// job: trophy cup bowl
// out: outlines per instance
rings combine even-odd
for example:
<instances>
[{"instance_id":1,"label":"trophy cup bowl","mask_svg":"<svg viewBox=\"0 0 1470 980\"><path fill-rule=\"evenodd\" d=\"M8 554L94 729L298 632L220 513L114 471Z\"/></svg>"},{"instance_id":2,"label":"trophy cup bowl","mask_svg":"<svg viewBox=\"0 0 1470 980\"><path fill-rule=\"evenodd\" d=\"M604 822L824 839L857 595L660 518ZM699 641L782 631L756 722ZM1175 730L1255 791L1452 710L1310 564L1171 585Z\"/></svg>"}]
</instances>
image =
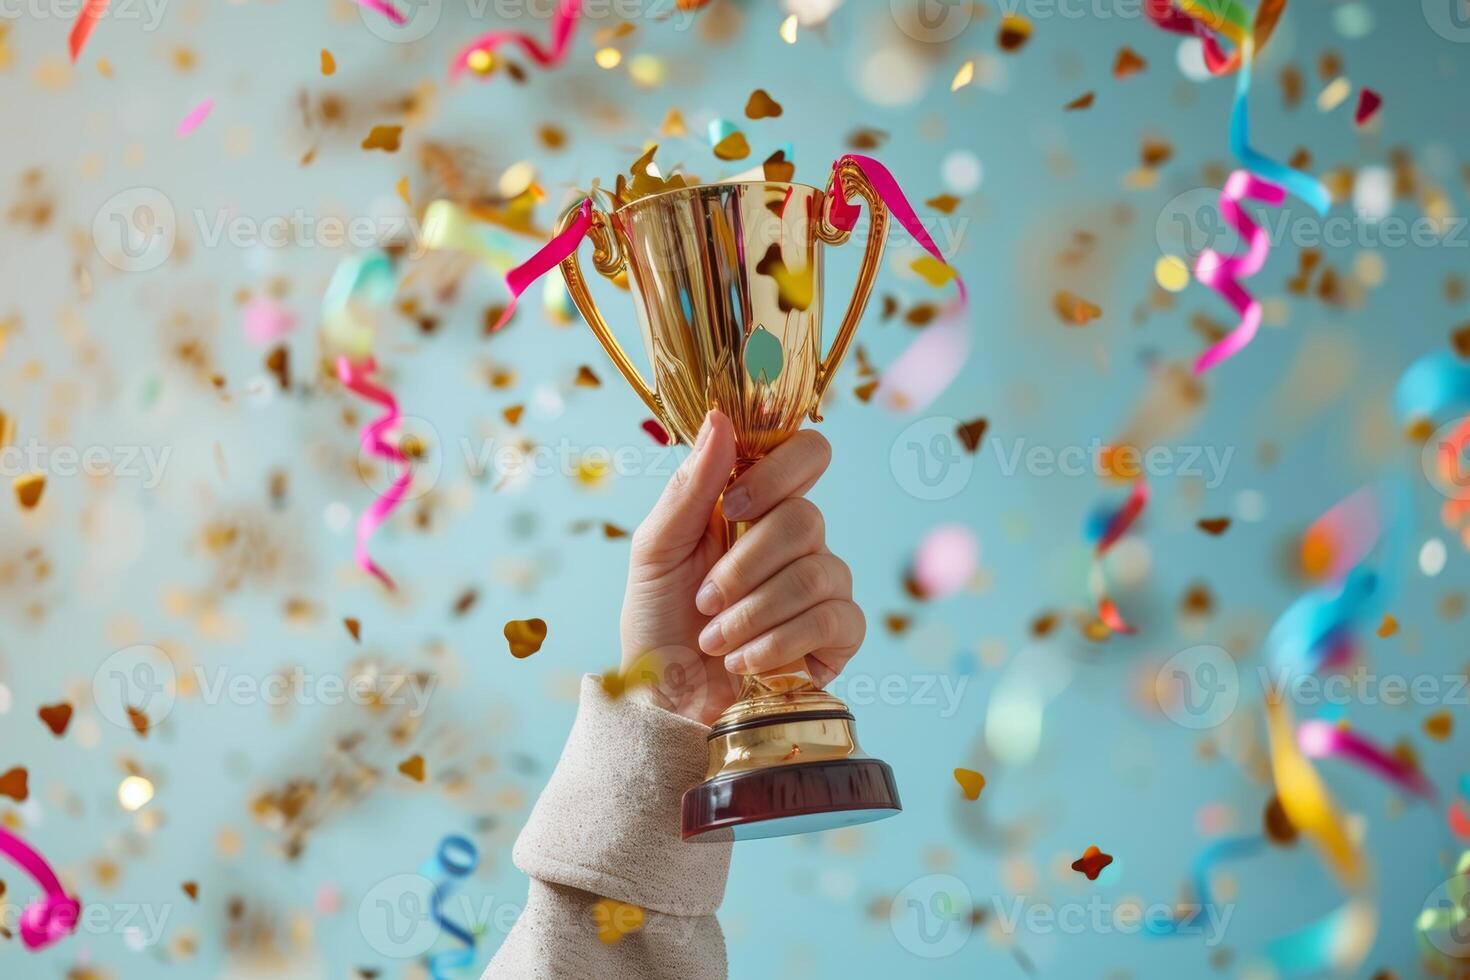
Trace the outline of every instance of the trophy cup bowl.
<instances>
[{"instance_id":1,"label":"trophy cup bowl","mask_svg":"<svg viewBox=\"0 0 1470 980\"><path fill-rule=\"evenodd\" d=\"M717 408L732 420L738 461L732 479L799 429L805 416L820 422L820 401L855 334L881 261L888 215L878 195L858 166L845 160L835 168L827 191L803 184L767 181L715 183L664 191L633 200L609 214L593 207L588 231L598 272L611 279L627 276L654 378L648 385L615 338L590 295L575 252L560 264L570 295L625 379L672 435L691 445L709 410ZM779 671L744 678L739 696L710 729L707 778L683 797L683 839L750 839L816 831L882 819L901 811L894 775L886 763L863 755L855 738L853 716L841 700L815 686L802 657ZM866 199L872 219L854 295L828 354L821 355L822 247L845 243L851 234L832 223L832 204L851 191ZM727 521L727 541L733 543L745 526ZM564 214L558 232L569 226L579 211Z\"/></svg>"}]
</instances>

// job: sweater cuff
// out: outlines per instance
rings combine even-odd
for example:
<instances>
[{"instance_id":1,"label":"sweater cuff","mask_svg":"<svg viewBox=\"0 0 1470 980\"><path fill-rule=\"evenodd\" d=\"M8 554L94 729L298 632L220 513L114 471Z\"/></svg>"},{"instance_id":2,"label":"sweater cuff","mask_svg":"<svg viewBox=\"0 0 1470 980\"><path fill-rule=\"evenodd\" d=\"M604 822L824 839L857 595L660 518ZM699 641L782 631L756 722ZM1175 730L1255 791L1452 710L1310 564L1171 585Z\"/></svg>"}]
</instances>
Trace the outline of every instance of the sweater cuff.
<instances>
[{"instance_id":1,"label":"sweater cuff","mask_svg":"<svg viewBox=\"0 0 1470 980\"><path fill-rule=\"evenodd\" d=\"M728 874L730 843L684 843L680 838L681 795L703 779L707 763L707 727L649 703L634 693L615 699L606 694L597 675L583 678L577 717L557 766L513 849L514 864L529 876L678 917L713 914L721 902Z\"/></svg>"}]
</instances>

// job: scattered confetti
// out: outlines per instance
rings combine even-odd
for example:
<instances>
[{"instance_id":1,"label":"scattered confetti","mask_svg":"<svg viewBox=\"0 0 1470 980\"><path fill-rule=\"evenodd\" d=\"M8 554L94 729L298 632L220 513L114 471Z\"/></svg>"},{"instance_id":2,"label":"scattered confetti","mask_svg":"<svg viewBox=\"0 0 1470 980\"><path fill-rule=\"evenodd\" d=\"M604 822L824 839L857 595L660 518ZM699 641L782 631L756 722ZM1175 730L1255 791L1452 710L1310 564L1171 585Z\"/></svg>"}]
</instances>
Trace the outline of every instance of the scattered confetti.
<instances>
[{"instance_id":1,"label":"scattered confetti","mask_svg":"<svg viewBox=\"0 0 1470 980\"><path fill-rule=\"evenodd\" d=\"M425 761L422 755L416 753L399 763L397 767L398 772L414 782L422 783L425 779Z\"/></svg>"},{"instance_id":2,"label":"scattered confetti","mask_svg":"<svg viewBox=\"0 0 1470 980\"><path fill-rule=\"evenodd\" d=\"M71 703L62 702L54 705L43 705L38 710L38 717L57 738L65 734L73 716L73 709Z\"/></svg>"}]
</instances>

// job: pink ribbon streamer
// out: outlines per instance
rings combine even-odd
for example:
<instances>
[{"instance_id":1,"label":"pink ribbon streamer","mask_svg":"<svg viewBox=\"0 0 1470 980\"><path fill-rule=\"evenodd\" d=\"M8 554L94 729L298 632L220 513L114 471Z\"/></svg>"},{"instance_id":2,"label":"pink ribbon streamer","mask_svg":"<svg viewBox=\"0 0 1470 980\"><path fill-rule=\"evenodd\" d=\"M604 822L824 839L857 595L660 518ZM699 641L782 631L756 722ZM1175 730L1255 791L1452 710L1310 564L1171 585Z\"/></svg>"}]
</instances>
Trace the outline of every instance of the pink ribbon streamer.
<instances>
[{"instance_id":1,"label":"pink ribbon streamer","mask_svg":"<svg viewBox=\"0 0 1470 980\"><path fill-rule=\"evenodd\" d=\"M848 154L834 163L834 169L844 161L851 161L856 164L871 184L890 213L928 254L945 265L949 264L919 219L892 173L876 159L864 155ZM859 204L848 202L845 191L836 195L829 212L833 224L841 230L850 231L855 227L860 210ZM956 270L955 279L961 302L968 304L968 291L965 283Z\"/></svg>"},{"instance_id":2,"label":"pink ribbon streamer","mask_svg":"<svg viewBox=\"0 0 1470 980\"><path fill-rule=\"evenodd\" d=\"M22 941L29 950L40 950L58 941L74 931L80 916L81 906L77 900L66 895L55 873L41 855L22 840L0 826L0 851L40 884L46 893L40 900L27 906L20 916L19 923Z\"/></svg>"},{"instance_id":3,"label":"pink ribbon streamer","mask_svg":"<svg viewBox=\"0 0 1470 980\"><path fill-rule=\"evenodd\" d=\"M1251 342L1260 326L1262 313L1261 304L1240 285L1240 280L1254 275L1260 271L1270 252L1270 238L1242 209L1239 202L1245 197L1279 207L1285 200L1284 188L1238 169L1230 175L1222 191L1219 205L1222 218L1235 229L1247 246L1245 254L1228 257L1209 248L1198 257L1194 270L1197 280L1221 295L1242 316L1239 325L1199 357L1194 366L1194 373L1202 374L1238 353Z\"/></svg>"},{"instance_id":4,"label":"pink ribbon streamer","mask_svg":"<svg viewBox=\"0 0 1470 980\"><path fill-rule=\"evenodd\" d=\"M194 107L180 122L176 128L176 137L184 137L190 134L202 123L212 110L214 103L214 98L205 98Z\"/></svg>"},{"instance_id":5,"label":"pink ribbon streamer","mask_svg":"<svg viewBox=\"0 0 1470 980\"><path fill-rule=\"evenodd\" d=\"M523 32L498 30L482 34L461 50L453 60L450 73L452 78L458 78L468 67L471 56L480 51L490 52L504 43L516 44L541 67L550 68L560 63L568 50L574 27L580 14L581 0L562 0L553 16L550 48L544 48L537 39Z\"/></svg>"},{"instance_id":6,"label":"pink ribbon streamer","mask_svg":"<svg viewBox=\"0 0 1470 980\"><path fill-rule=\"evenodd\" d=\"M540 249L526 262L509 270L506 274L505 281L511 297L510 302L492 327L491 332L498 331L507 324L514 313L520 296L536 281L556 267L564 260L575 252L586 235L592 220L592 203L590 198L585 198L581 203L577 219Z\"/></svg>"},{"instance_id":7,"label":"pink ribbon streamer","mask_svg":"<svg viewBox=\"0 0 1470 980\"><path fill-rule=\"evenodd\" d=\"M1305 755L1315 758L1337 757L1351 762L1410 793L1426 799L1433 799L1436 795L1433 787L1422 773L1389 754L1353 731L1321 720L1310 720L1302 723L1297 730L1297 744Z\"/></svg>"},{"instance_id":8,"label":"pink ribbon streamer","mask_svg":"<svg viewBox=\"0 0 1470 980\"><path fill-rule=\"evenodd\" d=\"M381 14L394 24L400 27L408 21L406 17L385 0L353 0L360 6Z\"/></svg>"},{"instance_id":9,"label":"pink ribbon streamer","mask_svg":"<svg viewBox=\"0 0 1470 980\"><path fill-rule=\"evenodd\" d=\"M69 48L71 60L74 64L78 59L79 55L90 35L108 7L110 0L86 0L79 12L69 37Z\"/></svg>"},{"instance_id":10,"label":"pink ribbon streamer","mask_svg":"<svg viewBox=\"0 0 1470 980\"><path fill-rule=\"evenodd\" d=\"M365 452L404 468L387 491L360 515L357 525L355 559L359 567L373 575L391 590L396 588L395 583L370 556L368 545L374 533L406 496L412 476L409 460L398 447L385 439L383 434L398 424L400 414L397 402L391 393L366 379L377 368L372 357L355 366L348 357L340 357L337 364L338 378L345 386L358 395L383 406L384 414L363 428L360 444Z\"/></svg>"}]
</instances>

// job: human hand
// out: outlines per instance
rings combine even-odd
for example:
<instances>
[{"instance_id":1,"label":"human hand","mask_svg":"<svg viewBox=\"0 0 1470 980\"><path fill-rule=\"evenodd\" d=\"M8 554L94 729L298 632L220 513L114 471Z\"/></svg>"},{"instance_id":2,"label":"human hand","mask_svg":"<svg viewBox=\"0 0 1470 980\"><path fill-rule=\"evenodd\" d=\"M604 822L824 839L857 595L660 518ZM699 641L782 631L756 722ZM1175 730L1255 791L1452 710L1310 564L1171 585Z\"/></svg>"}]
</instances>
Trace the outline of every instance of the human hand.
<instances>
[{"instance_id":1,"label":"human hand","mask_svg":"<svg viewBox=\"0 0 1470 980\"><path fill-rule=\"evenodd\" d=\"M657 504L634 534L621 626L623 671L652 665L652 687L671 710L709 725L737 698L741 675L769 672L801 659L818 687L834 678L858 649L867 631L864 616L852 599L852 578L848 566L826 549L823 515L804 495L827 469L831 453L826 439L814 430L801 430L726 486L736 461L733 430L729 419L717 410L708 415L691 452L671 478ZM753 524L726 554L721 492L725 517Z\"/></svg>"}]
</instances>

